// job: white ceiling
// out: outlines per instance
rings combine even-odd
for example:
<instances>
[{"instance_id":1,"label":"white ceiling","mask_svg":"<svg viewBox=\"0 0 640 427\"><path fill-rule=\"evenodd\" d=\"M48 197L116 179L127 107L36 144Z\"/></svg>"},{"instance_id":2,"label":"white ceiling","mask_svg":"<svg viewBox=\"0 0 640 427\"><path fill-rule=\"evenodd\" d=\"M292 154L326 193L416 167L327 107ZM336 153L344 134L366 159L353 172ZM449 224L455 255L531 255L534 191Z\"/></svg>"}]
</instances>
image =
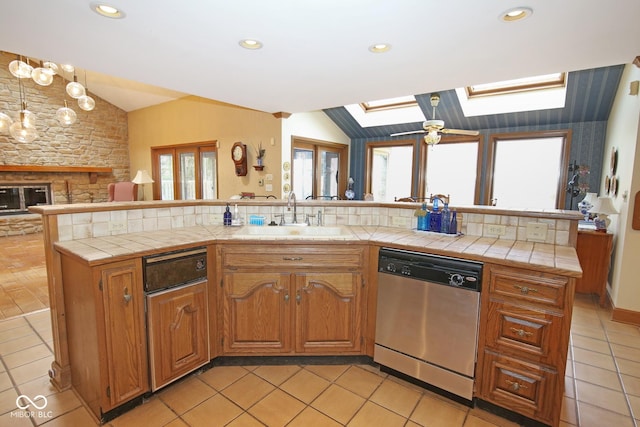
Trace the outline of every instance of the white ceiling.
<instances>
[{"instance_id":1,"label":"white ceiling","mask_svg":"<svg viewBox=\"0 0 640 427\"><path fill-rule=\"evenodd\" d=\"M119 21L102 17L91 11L88 0L24 0L3 2L0 18L0 50L72 65L86 71L90 91L128 111L190 94L267 112L303 112L392 97L433 92L463 86L562 71L573 71L632 62L640 53L640 0L561 0L525 0L522 4L508 0L462 0L445 2L433 0L180 0L108 0L109 4L123 9L127 16ZM515 23L502 23L497 17L509 7L527 5L535 11L529 19ZM242 49L237 43L243 38L257 38L265 47L254 51ZM392 44L392 50L383 54L369 53L368 46L382 42Z\"/></svg>"}]
</instances>

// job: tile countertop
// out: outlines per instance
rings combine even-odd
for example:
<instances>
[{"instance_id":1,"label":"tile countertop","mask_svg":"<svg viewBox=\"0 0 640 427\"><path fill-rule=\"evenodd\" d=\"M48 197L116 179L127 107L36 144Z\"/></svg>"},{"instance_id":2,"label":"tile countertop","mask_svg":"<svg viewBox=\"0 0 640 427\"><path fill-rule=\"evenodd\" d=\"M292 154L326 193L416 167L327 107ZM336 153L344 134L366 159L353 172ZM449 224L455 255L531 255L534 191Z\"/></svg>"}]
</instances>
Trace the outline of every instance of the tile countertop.
<instances>
[{"instance_id":1,"label":"tile countertop","mask_svg":"<svg viewBox=\"0 0 640 427\"><path fill-rule=\"evenodd\" d=\"M289 244L366 243L456 257L523 268L533 268L537 270L579 278L583 273L574 247L542 243L518 241L476 236L456 236L420 231L378 226L344 226L344 234L340 236L309 237L263 236L248 238L245 234L242 238L233 236L244 234L244 227L226 227L218 225L185 227L171 230L132 233L102 237L56 242L55 246L58 251L78 257L91 265L97 265L118 260L199 245L220 242L237 242L268 243L285 241Z\"/></svg>"}]
</instances>

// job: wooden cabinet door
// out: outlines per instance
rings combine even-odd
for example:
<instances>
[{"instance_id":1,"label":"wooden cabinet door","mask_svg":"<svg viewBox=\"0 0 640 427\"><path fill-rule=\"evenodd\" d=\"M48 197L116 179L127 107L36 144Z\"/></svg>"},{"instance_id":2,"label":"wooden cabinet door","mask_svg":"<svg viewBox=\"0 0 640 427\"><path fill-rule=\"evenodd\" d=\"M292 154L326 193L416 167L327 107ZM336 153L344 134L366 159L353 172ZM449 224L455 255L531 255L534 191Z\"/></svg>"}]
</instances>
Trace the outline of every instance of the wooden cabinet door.
<instances>
[{"instance_id":1,"label":"wooden cabinet door","mask_svg":"<svg viewBox=\"0 0 640 427\"><path fill-rule=\"evenodd\" d=\"M148 296L149 344L151 371L152 390L156 390L205 364L209 361L207 290L207 282L203 281L188 286L171 289L153 294Z\"/></svg>"},{"instance_id":2,"label":"wooden cabinet door","mask_svg":"<svg viewBox=\"0 0 640 427\"><path fill-rule=\"evenodd\" d=\"M291 327L290 274L255 272L234 272L224 274L223 281L223 352L228 353L282 353L291 351Z\"/></svg>"},{"instance_id":3,"label":"wooden cabinet door","mask_svg":"<svg viewBox=\"0 0 640 427\"><path fill-rule=\"evenodd\" d=\"M338 351L359 351L361 344L361 325L360 294L359 289L363 280L361 274L349 272L339 272L335 273L324 273L296 274L295 294L296 306L296 352L328 353Z\"/></svg>"},{"instance_id":4,"label":"wooden cabinet door","mask_svg":"<svg viewBox=\"0 0 640 427\"><path fill-rule=\"evenodd\" d=\"M106 411L137 396L149 391L145 322L141 267L140 259L110 264L104 268L100 269L100 285L104 309L106 350L105 361L107 368L108 384L105 392L106 400L101 410Z\"/></svg>"}]
</instances>

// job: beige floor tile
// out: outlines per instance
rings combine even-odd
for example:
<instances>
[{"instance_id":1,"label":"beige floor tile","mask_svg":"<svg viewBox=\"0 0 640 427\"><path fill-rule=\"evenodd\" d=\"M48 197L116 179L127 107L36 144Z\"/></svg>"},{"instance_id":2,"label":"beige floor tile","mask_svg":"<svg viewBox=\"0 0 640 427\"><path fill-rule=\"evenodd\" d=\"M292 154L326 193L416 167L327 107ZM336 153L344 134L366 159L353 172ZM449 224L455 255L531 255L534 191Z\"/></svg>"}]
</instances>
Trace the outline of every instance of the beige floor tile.
<instances>
[{"instance_id":1,"label":"beige floor tile","mask_svg":"<svg viewBox=\"0 0 640 427\"><path fill-rule=\"evenodd\" d=\"M251 372L220 392L222 393L223 395L241 407L246 410L265 396L274 390L274 386Z\"/></svg>"},{"instance_id":2,"label":"beige floor tile","mask_svg":"<svg viewBox=\"0 0 640 427\"><path fill-rule=\"evenodd\" d=\"M49 370L51 366L51 362L53 361L53 356L50 356L25 364L9 370L10 375L13 379L15 384L20 385L31 381L41 376Z\"/></svg>"},{"instance_id":3,"label":"beige floor tile","mask_svg":"<svg viewBox=\"0 0 640 427\"><path fill-rule=\"evenodd\" d=\"M382 382L385 379L376 374L358 367L352 366L334 382L335 383L365 398L369 398L371 395Z\"/></svg>"},{"instance_id":4,"label":"beige floor tile","mask_svg":"<svg viewBox=\"0 0 640 427\"><path fill-rule=\"evenodd\" d=\"M189 427L189 426L186 422L179 418L177 418L172 421L162 427Z\"/></svg>"},{"instance_id":5,"label":"beige floor tile","mask_svg":"<svg viewBox=\"0 0 640 427\"><path fill-rule=\"evenodd\" d=\"M2 357L8 369L10 369L32 362L39 360L43 358L52 356L52 354L48 347L44 344L40 344Z\"/></svg>"},{"instance_id":6,"label":"beige floor tile","mask_svg":"<svg viewBox=\"0 0 640 427\"><path fill-rule=\"evenodd\" d=\"M565 380L564 395L571 398L575 398L574 378L567 376L565 376Z\"/></svg>"},{"instance_id":7,"label":"beige floor tile","mask_svg":"<svg viewBox=\"0 0 640 427\"><path fill-rule=\"evenodd\" d=\"M257 420L252 416L248 413L245 412L239 416L229 423L224 426L227 427L264 427L264 424Z\"/></svg>"},{"instance_id":8,"label":"beige floor tile","mask_svg":"<svg viewBox=\"0 0 640 427\"><path fill-rule=\"evenodd\" d=\"M597 366L587 365L576 361L575 366L575 378L582 381L587 382L604 387L618 391L622 391L622 387L619 380L617 372L596 367Z\"/></svg>"},{"instance_id":9,"label":"beige floor tile","mask_svg":"<svg viewBox=\"0 0 640 427\"><path fill-rule=\"evenodd\" d=\"M591 405L601 407L620 414L629 416L629 412L624 394L621 392L613 390L578 380L576 380L576 397L577 401L587 403Z\"/></svg>"},{"instance_id":10,"label":"beige floor tile","mask_svg":"<svg viewBox=\"0 0 640 427\"><path fill-rule=\"evenodd\" d=\"M640 396L640 378L624 374L620 374L624 385L625 392L630 395Z\"/></svg>"},{"instance_id":11,"label":"beige floor tile","mask_svg":"<svg viewBox=\"0 0 640 427\"><path fill-rule=\"evenodd\" d=\"M479 419L490 424L488 426L509 427L521 427L516 423L508 420L497 415L478 408L469 409L466 421L463 427L470 427L466 424L470 422L477 423Z\"/></svg>"},{"instance_id":12,"label":"beige floor tile","mask_svg":"<svg viewBox=\"0 0 640 427\"><path fill-rule=\"evenodd\" d=\"M332 382L334 381L347 370L351 366L347 365L309 365L304 368Z\"/></svg>"},{"instance_id":13,"label":"beige floor tile","mask_svg":"<svg viewBox=\"0 0 640 427\"><path fill-rule=\"evenodd\" d=\"M59 417L47 421L42 425L45 427L72 427L79 426L86 427L98 425L94 419L84 407L79 407Z\"/></svg>"},{"instance_id":14,"label":"beige floor tile","mask_svg":"<svg viewBox=\"0 0 640 427\"><path fill-rule=\"evenodd\" d=\"M410 416L422 396L422 393L386 379L376 390L371 397L370 400L406 418Z\"/></svg>"},{"instance_id":15,"label":"beige floor tile","mask_svg":"<svg viewBox=\"0 0 640 427\"><path fill-rule=\"evenodd\" d=\"M334 419L340 423L346 424L364 404L365 400L356 394L337 385L333 384L328 388L311 404L312 407Z\"/></svg>"},{"instance_id":16,"label":"beige floor tile","mask_svg":"<svg viewBox=\"0 0 640 427\"><path fill-rule=\"evenodd\" d=\"M137 427L141 426L148 427L160 427L165 425L176 418L176 414L169 408L157 397L154 397L143 404L120 416L110 422L111 426L116 427Z\"/></svg>"},{"instance_id":17,"label":"beige floor tile","mask_svg":"<svg viewBox=\"0 0 640 427\"><path fill-rule=\"evenodd\" d=\"M570 424L577 425L577 407L575 399L570 398L565 396L563 400L560 419Z\"/></svg>"},{"instance_id":18,"label":"beige floor tile","mask_svg":"<svg viewBox=\"0 0 640 427\"><path fill-rule=\"evenodd\" d=\"M282 384L280 388L303 402L309 404L330 385L330 382L305 369L301 369L294 375Z\"/></svg>"},{"instance_id":19,"label":"beige floor tile","mask_svg":"<svg viewBox=\"0 0 640 427\"><path fill-rule=\"evenodd\" d=\"M622 374L626 374L640 378L640 362L633 361L624 359L618 359L617 363L619 370Z\"/></svg>"},{"instance_id":20,"label":"beige floor tile","mask_svg":"<svg viewBox=\"0 0 640 427\"><path fill-rule=\"evenodd\" d=\"M253 372L255 374L266 380L272 384L278 386L291 377L302 368L296 365L264 365L266 366L261 366L255 369Z\"/></svg>"},{"instance_id":21,"label":"beige floor tile","mask_svg":"<svg viewBox=\"0 0 640 427\"><path fill-rule=\"evenodd\" d=\"M578 335L589 337L601 340L606 340L606 334L602 328L594 328L594 327L571 324L571 336Z\"/></svg>"},{"instance_id":22,"label":"beige floor tile","mask_svg":"<svg viewBox=\"0 0 640 427\"><path fill-rule=\"evenodd\" d=\"M640 361L640 349L619 344L611 344L612 349L613 353L617 360L621 359L625 359L635 361Z\"/></svg>"},{"instance_id":23,"label":"beige floor tile","mask_svg":"<svg viewBox=\"0 0 640 427\"><path fill-rule=\"evenodd\" d=\"M46 397L59 392L51 382L48 375L44 375L33 380L18 386L19 392L24 395L31 396L42 395Z\"/></svg>"},{"instance_id":24,"label":"beige floor tile","mask_svg":"<svg viewBox=\"0 0 640 427\"><path fill-rule=\"evenodd\" d=\"M216 366L200 374L200 379L211 386L218 391L222 390L246 375L250 372L242 366Z\"/></svg>"},{"instance_id":25,"label":"beige floor tile","mask_svg":"<svg viewBox=\"0 0 640 427\"><path fill-rule=\"evenodd\" d=\"M607 332L615 332L629 335L635 337L640 337L640 328L636 326L622 323L607 319L603 323L605 328Z\"/></svg>"},{"instance_id":26,"label":"beige floor tile","mask_svg":"<svg viewBox=\"0 0 640 427\"><path fill-rule=\"evenodd\" d=\"M78 398L72 390L67 390L62 392L53 394L47 397L46 408L43 409L41 414L40 410L35 413L39 416L34 417L34 421L39 425L50 421L49 413L55 418L66 414L78 408L82 408L82 404ZM31 396L32 399L35 399L35 396Z\"/></svg>"},{"instance_id":27,"label":"beige floor tile","mask_svg":"<svg viewBox=\"0 0 640 427\"><path fill-rule=\"evenodd\" d=\"M305 408L305 404L279 389L276 389L258 402L254 406L250 408L248 412L261 422L268 426L284 426L299 414Z\"/></svg>"},{"instance_id":28,"label":"beige floor tile","mask_svg":"<svg viewBox=\"0 0 640 427\"><path fill-rule=\"evenodd\" d=\"M6 331L17 328L28 326L28 323L24 316L14 317L16 318L0 320L0 331Z\"/></svg>"},{"instance_id":29,"label":"beige floor tile","mask_svg":"<svg viewBox=\"0 0 640 427\"><path fill-rule=\"evenodd\" d=\"M33 427L33 425L30 418L26 417L16 417L16 413L8 412L7 413L0 415L0 426L17 427Z\"/></svg>"},{"instance_id":30,"label":"beige floor tile","mask_svg":"<svg viewBox=\"0 0 640 427\"><path fill-rule=\"evenodd\" d=\"M597 352L605 354L611 354L611 350L607 341L579 335L574 335L572 338L572 343L574 347L580 348Z\"/></svg>"},{"instance_id":31,"label":"beige floor tile","mask_svg":"<svg viewBox=\"0 0 640 427\"><path fill-rule=\"evenodd\" d=\"M629 402L632 412L633 416L636 420L640 420L640 397L638 396L628 396Z\"/></svg>"},{"instance_id":32,"label":"beige floor tile","mask_svg":"<svg viewBox=\"0 0 640 427\"><path fill-rule=\"evenodd\" d=\"M574 348L574 361L577 362L594 366L613 371L615 371L616 367L614 361L613 356L578 348Z\"/></svg>"},{"instance_id":33,"label":"beige floor tile","mask_svg":"<svg viewBox=\"0 0 640 427\"><path fill-rule=\"evenodd\" d=\"M494 424L494 423L481 418L477 417L473 415L469 415L466 419L463 425L465 427L496 427L501 425L499 424Z\"/></svg>"},{"instance_id":34,"label":"beige floor tile","mask_svg":"<svg viewBox=\"0 0 640 427\"><path fill-rule=\"evenodd\" d=\"M613 331L608 331L607 336L610 343L621 344L630 347L636 348L640 348L640 336L635 336L624 333L621 333Z\"/></svg>"},{"instance_id":35,"label":"beige floor tile","mask_svg":"<svg viewBox=\"0 0 640 427\"><path fill-rule=\"evenodd\" d=\"M9 329L0 329L0 343L2 343L17 339L26 337L31 335L35 335L35 333L31 326L25 323L21 326Z\"/></svg>"},{"instance_id":36,"label":"beige floor tile","mask_svg":"<svg viewBox=\"0 0 640 427\"><path fill-rule=\"evenodd\" d=\"M443 400L425 394L421 399L413 413L410 417L411 420L421 425L427 425L431 427L459 427L463 426L467 411L461 409Z\"/></svg>"},{"instance_id":37,"label":"beige floor tile","mask_svg":"<svg viewBox=\"0 0 640 427\"><path fill-rule=\"evenodd\" d=\"M326 415L311 407L307 407L286 426L288 427L339 427L343 425L332 419ZM238 427L244 427L243 425Z\"/></svg>"},{"instance_id":38,"label":"beige floor tile","mask_svg":"<svg viewBox=\"0 0 640 427\"><path fill-rule=\"evenodd\" d=\"M1 372L0 375L0 392L9 389L13 388L13 384L9 375L7 372ZM1 362L0 365L2 365Z\"/></svg>"},{"instance_id":39,"label":"beige floor tile","mask_svg":"<svg viewBox=\"0 0 640 427\"><path fill-rule=\"evenodd\" d=\"M398 414L369 401L368 400L347 425L350 427L368 427L378 425L388 427L403 427L406 421L406 418L399 415Z\"/></svg>"},{"instance_id":40,"label":"beige floor tile","mask_svg":"<svg viewBox=\"0 0 640 427\"><path fill-rule=\"evenodd\" d=\"M602 408L581 402L578 402L579 414L579 423L580 427L603 427L607 426L624 427L635 427L631 417L622 415Z\"/></svg>"},{"instance_id":41,"label":"beige floor tile","mask_svg":"<svg viewBox=\"0 0 640 427\"><path fill-rule=\"evenodd\" d=\"M11 388L4 391L0 392L0 414L4 414L11 411L17 409L16 400L19 395L18 394L15 389Z\"/></svg>"},{"instance_id":42,"label":"beige floor tile","mask_svg":"<svg viewBox=\"0 0 640 427\"><path fill-rule=\"evenodd\" d=\"M170 386L159 393L158 396L167 406L179 415L181 415L212 396L217 393L212 387L199 380L197 376L191 376L184 380Z\"/></svg>"},{"instance_id":43,"label":"beige floor tile","mask_svg":"<svg viewBox=\"0 0 640 427\"><path fill-rule=\"evenodd\" d=\"M208 427L223 426L242 414L243 410L238 406L220 394L216 394L180 417L192 427Z\"/></svg>"},{"instance_id":44,"label":"beige floor tile","mask_svg":"<svg viewBox=\"0 0 640 427\"><path fill-rule=\"evenodd\" d=\"M19 351L41 344L42 340L34 333L21 338L16 339L0 343L0 355L5 356L13 353Z\"/></svg>"}]
</instances>

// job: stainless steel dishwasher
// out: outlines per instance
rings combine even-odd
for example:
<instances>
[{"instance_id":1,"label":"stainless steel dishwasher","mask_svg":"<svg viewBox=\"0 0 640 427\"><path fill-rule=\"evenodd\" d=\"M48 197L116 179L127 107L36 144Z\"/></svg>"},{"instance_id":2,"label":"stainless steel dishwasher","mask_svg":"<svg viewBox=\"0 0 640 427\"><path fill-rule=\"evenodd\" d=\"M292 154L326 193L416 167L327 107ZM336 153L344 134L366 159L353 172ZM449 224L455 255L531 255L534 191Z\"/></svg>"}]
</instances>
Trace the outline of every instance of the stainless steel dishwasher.
<instances>
[{"instance_id":1,"label":"stainless steel dishwasher","mask_svg":"<svg viewBox=\"0 0 640 427\"><path fill-rule=\"evenodd\" d=\"M402 373L470 401L472 400L477 349L482 263L465 260L386 248L382 248L379 255L378 272L378 289L374 361L383 366Z\"/></svg>"}]
</instances>

